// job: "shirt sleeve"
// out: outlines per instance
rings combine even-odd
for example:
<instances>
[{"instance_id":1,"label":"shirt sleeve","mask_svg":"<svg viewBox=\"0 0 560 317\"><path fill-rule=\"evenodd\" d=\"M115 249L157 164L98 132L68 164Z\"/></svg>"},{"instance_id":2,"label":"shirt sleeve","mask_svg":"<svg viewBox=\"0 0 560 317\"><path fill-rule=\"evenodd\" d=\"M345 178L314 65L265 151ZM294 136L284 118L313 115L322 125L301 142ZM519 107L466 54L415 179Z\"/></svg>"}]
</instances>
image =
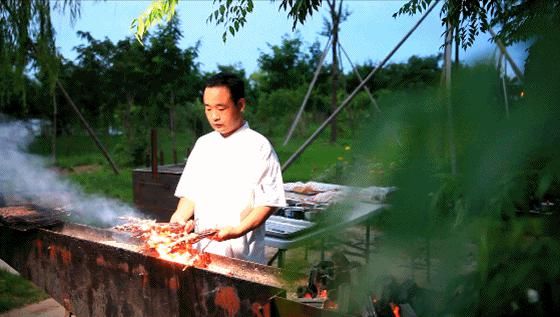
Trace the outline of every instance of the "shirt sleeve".
<instances>
[{"instance_id":1,"label":"shirt sleeve","mask_svg":"<svg viewBox=\"0 0 560 317\"><path fill-rule=\"evenodd\" d=\"M195 193L196 189L197 169L196 167L199 154L198 154L200 146L198 141L197 141L186 162L185 167L182 173L176 188L174 195L179 198L186 197L194 199L196 195Z\"/></svg>"},{"instance_id":2,"label":"shirt sleeve","mask_svg":"<svg viewBox=\"0 0 560 317\"><path fill-rule=\"evenodd\" d=\"M270 145L265 148L264 153L263 171L254 192L254 206L285 207L286 203L281 170L278 158L276 154Z\"/></svg>"}]
</instances>

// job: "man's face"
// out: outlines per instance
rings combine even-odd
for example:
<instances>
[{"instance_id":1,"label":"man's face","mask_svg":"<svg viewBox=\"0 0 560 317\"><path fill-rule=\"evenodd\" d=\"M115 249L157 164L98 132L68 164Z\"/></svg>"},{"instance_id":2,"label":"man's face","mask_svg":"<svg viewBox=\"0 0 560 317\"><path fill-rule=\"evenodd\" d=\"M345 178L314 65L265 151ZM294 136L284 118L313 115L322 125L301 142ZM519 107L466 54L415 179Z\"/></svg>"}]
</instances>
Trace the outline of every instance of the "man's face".
<instances>
[{"instance_id":1,"label":"man's face","mask_svg":"<svg viewBox=\"0 0 560 317\"><path fill-rule=\"evenodd\" d=\"M245 106L245 100L241 98L236 106L231 98L231 94L228 87L222 86L218 86L216 87L208 87L204 90L203 99L207 119L212 128L223 136L226 137L230 135L240 127L244 123L242 112Z\"/></svg>"}]
</instances>

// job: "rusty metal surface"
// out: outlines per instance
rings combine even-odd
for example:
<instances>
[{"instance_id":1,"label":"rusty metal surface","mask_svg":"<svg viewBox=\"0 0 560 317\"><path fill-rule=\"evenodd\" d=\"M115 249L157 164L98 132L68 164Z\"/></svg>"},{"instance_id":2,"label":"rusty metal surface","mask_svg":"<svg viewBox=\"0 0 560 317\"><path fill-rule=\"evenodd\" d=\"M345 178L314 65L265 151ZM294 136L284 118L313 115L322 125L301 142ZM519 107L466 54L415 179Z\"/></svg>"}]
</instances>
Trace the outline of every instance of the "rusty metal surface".
<instances>
[{"instance_id":1,"label":"rusty metal surface","mask_svg":"<svg viewBox=\"0 0 560 317\"><path fill-rule=\"evenodd\" d=\"M191 267L185 269L183 265L97 242L103 239L122 239L108 230L102 230L75 225L66 224L52 229L40 229L24 232L0 225L0 257L30 280L43 289L68 310L81 317L92 316L257 316L270 313L270 300L275 296L285 297L285 291L281 288L280 273L277 269L218 256L212 256L212 264L216 267L229 267L231 271L227 272Z\"/></svg>"},{"instance_id":2,"label":"rusty metal surface","mask_svg":"<svg viewBox=\"0 0 560 317\"><path fill-rule=\"evenodd\" d=\"M346 315L333 311L320 309L309 305L305 305L282 297L276 297L272 299L270 306L270 316L278 316L301 317L315 316L328 317L341 317Z\"/></svg>"},{"instance_id":3,"label":"rusty metal surface","mask_svg":"<svg viewBox=\"0 0 560 317\"><path fill-rule=\"evenodd\" d=\"M62 223L63 212L54 210L40 208L40 207L27 204L27 205L7 207L0 208L0 224L3 224L19 230L25 231L37 228L53 226Z\"/></svg>"},{"instance_id":4,"label":"rusty metal surface","mask_svg":"<svg viewBox=\"0 0 560 317\"><path fill-rule=\"evenodd\" d=\"M160 221L168 221L177 207L178 199L174 196L174 192L181 174L174 172L168 172L169 168L161 166L157 178L153 178L150 170L146 169L137 169L133 170L133 201L135 206L139 209Z\"/></svg>"}]
</instances>

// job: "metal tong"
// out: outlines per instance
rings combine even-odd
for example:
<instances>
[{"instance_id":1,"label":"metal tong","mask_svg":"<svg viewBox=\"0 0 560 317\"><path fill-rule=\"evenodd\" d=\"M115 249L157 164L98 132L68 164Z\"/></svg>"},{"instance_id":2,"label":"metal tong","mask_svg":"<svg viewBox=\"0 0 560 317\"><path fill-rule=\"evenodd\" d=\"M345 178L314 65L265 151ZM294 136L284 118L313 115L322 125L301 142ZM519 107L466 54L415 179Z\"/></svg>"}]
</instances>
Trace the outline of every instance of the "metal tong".
<instances>
[{"instance_id":1,"label":"metal tong","mask_svg":"<svg viewBox=\"0 0 560 317\"><path fill-rule=\"evenodd\" d=\"M193 244L198 242L205 238L208 238L217 234L218 230L216 229L209 229L195 234L197 234L197 236L192 238L193 239L189 239L189 242Z\"/></svg>"}]
</instances>

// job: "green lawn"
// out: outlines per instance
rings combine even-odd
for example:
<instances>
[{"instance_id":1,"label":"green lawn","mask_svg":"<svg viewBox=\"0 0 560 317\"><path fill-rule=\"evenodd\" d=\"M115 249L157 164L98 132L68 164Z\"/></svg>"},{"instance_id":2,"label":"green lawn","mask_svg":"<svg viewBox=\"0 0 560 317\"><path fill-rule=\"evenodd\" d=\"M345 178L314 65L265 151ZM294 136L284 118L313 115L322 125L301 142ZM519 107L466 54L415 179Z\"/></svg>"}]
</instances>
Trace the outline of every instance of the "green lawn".
<instances>
[{"instance_id":1,"label":"green lawn","mask_svg":"<svg viewBox=\"0 0 560 317\"><path fill-rule=\"evenodd\" d=\"M86 192L100 194L132 203L132 174L133 166L127 166L120 150L124 141L123 136L104 136L100 139L115 161L119 169L119 175L115 175L109 164L90 138L85 136L66 136L57 138L57 160L55 166L63 171L71 181L80 185ZM340 160L347 159L350 140L341 140L335 144L331 144L327 141L321 138L305 151L284 174L284 181L332 180L334 167ZM281 162L286 161L304 141L303 139L294 139L285 147L281 146L282 139L278 138L272 139ZM164 155L165 163L170 164L172 159L171 141L169 135L164 129L159 129L159 149ZM178 162L183 162L187 156L187 151L192 145L192 136L180 133L177 137L177 152ZM50 157L51 149L50 138L40 138L30 145L30 152L41 156Z\"/></svg>"},{"instance_id":2,"label":"green lawn","mask_svg":"<svg viewBox=\"0 0 560 317\"><path fill-rule=\"evenodd\" d=\"M0 269L0 313L28 304L36 302L48 298L47 295L28 281L17 275L15 275Z\"/></svg>"}]
</instances>

